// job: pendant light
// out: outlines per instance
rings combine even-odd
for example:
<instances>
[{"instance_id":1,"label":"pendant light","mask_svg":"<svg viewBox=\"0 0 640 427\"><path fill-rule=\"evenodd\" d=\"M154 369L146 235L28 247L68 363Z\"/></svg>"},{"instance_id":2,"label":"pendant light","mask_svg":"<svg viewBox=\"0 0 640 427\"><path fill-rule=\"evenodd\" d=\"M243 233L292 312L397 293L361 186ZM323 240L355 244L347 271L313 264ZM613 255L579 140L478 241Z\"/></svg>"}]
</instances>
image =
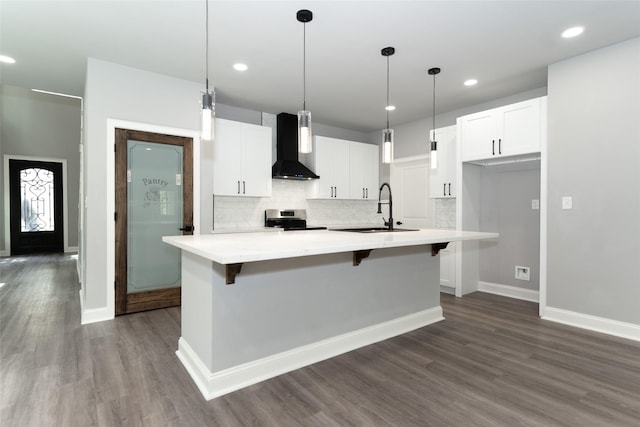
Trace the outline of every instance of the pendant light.
<instances>
[{"instance_id":1,"label":"pendant light","mask_svg":"<svg viewBox=\"0 0 640 427\"><path fill-rule=\"evenodd\" d=\"M382 163L388 164L392 162L393 158L394 129L390 129L389 122L389 113L393 108L389 102L389 57L395 53L395 49L392 47L386 47L381 50L381 54L387 58L386 94L386 104L385 108L386 112L386 127L382 132Z\"/></svg>"},{"instance_id":2,"label":"pendant light","mask_svg":"<svg viewBox=\"0 0 640 427\"><path fill-rule=\"evenodd\" d=\"M435 123L436 109L435 111L436 103L436 89L435 76L440 73L441 69L436 67L428 69L428 74L433 76L433 110L432 108L433 122L430 146L430 161L431 169L436 169L438 164L437 153L437 149L436 130Z\"/></svg>"},{"instance_id":3,"label":"pendant light","mask_svg":"<svg viewBox=\"0 0 640 427\"><path fill-rule=\"evenodd\" d=\"M201 139L209 141L214 139L215 107L215 90L209 90L209 16L208 7L209 1L205 0L206 6L206 33L205 52L206 72L205 81L206 83L205 90L202 94L201 127Z\"/></svg>"},{"instance_id":4,"label":"pendant light","mask_svg":"<svg viewBox=\"0 0 640 427\"><path fill-rule=\"evenodd\" d=\"M312 153L312 130L311 113L306 108L306 23L311 21L313 18L313 13L309 10L304 9L298 11L296 16L298 21L303 23L303 106L302 111L298 111L298 151L301 153Z\"/></svg>"}]
</instances>

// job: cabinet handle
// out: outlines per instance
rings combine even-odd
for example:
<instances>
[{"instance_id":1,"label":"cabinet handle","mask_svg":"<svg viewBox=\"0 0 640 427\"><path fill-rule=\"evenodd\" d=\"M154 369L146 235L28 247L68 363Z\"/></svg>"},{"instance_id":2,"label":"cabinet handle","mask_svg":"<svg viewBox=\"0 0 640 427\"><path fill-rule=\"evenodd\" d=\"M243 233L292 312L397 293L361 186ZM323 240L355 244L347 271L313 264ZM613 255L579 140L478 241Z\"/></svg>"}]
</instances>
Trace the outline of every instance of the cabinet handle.
<instances>
[{"instance_id":1,"label":"cabinet handle","mask_svg":"<svg viewBox=\"0 0 640 427\"><path fill-rule=\"evenodd\" d=\"M335 189L335 193L334 197L337 198L337 186L335 186L334 189Z\"/></svg>"},{"instance_id":2,"label":"cabinet handle","mask_svg":"<svg viewBox=\"0 0 640 427\"><path fill-rule=\"evenodd\" d=\"M362 191L362 197L364 200L365 196L365 189L363 186Z\"/></svg>"},{"instance_id":3,"label":"cabinet handle","mask_svg":"<svg viewBox=\"0 0 640 427\"><path fill-rule=\"evenodd\" d=\"M368 200L368 188L366 188L366 197Z\"/></svg>"},{"instance_id":4,"label":"cabinet handle","mask_svg":"<svg viewBox=\"0 0 640 427\"><path fill-rule=\"evenodd\" d=\"M449 194L447 195L451 196L451 183L448 184L449 188Z\"/></svg>"},{"instance_id":5,"label":"cabinet handle","mask_svg":"<svg viewBox=\"0 0 640 427\"><path fill-rule=\"evenodd\" d=\"M495 155L495 140L492 140L492 155Z\"/></svg>"},{"instance_id":6,"label":"cabinet handle","mask_svg":"<svg viewBox=\"0 0 640 427\"><path fill-rule=\"evenodd\" d=\"M331 196L329 197L333 198L334 196L334 187L332 186L330 187L331 191Z\"/></svg>"},{"instance_id":7,"label":"cabinet handle","mask_svg":"<svg viewBox=\"0 0 640 427\"><path fill-rule=\"evenodd\" d=\"M237 194L240 194L240 182L238 179L237 184Z\"/></svg>"},{"instance_id":8,"label":"cabinet handle","mask_svg":"<svg viewBox=\"0 0 640 427\"><path fill-rule=\"evenodd\" d=\"M446 193L446 183L444 183L443 186L443 194L444 196L448 195Z\"/></svg>"},{"instance_id":9,"label":"cabinet handle","mask_svg":"<svg viewBox=\"0 0 640 427\"><path fill-rule=\"evenodd\" d=\"M243 189L243 194L246 194L246 185L245 181L242 181Z\"/></svg>"},{"instance_id":10,"label":"cabinet handle","mask_svg":"<svg viewBox=\"0 0 640 427\"><path fill-rule=\"evenodd\" d=\"M499 154L501 154L501 139L499 139Z\"/></svg>"}]
</instances>

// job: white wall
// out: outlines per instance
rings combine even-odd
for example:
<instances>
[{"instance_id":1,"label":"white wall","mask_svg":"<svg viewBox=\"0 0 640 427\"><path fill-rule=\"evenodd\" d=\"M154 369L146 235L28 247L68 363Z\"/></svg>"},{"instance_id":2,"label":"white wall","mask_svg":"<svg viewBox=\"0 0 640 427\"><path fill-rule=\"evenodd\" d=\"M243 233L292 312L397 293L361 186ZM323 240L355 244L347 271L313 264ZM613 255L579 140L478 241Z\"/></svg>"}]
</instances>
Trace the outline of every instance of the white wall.
<instances>
[{"instance_id":1,"label":"white wall","mask_svg":"<svg viewBox=\"0 0 640 427\"><path fill-rule=\"evenodd\" d=\"M640 325L640 275L637 270L640 259L640 37L551 65L548 76L548 277L547 306L576 313ZM573 210L561 210L562 196L573 196Z\"/></svg>"},{"instance_id":2,"label":"white wall","mask_svg":"<svg viewBox=\"0 0 640 427\"><path fill-rule=\"evenodd\" d=\"M78 247L78 210L79 172L80 156L79 152L81 120L81 100L35 92L30 89L12 86L0 85L0 119L1 125L0 136L1 144L0 155L6 155L62 159L66 160L67 170L67 191L65 195L68 204L67 227L65 231L68 237L68 247ZM4 215L4 198L0 197L0 234L0 249L8 253L9 247L4 247L5 237L5 225L10 219ZM4 187L4 173L0 177L0 192Z\"/></svg>"},{"instance_id":3,"label":"white wall","mask_svg":"<svg viewBox=\"0 0 640 427\"><path fill-rule=\"evenodd\" d=\"M114 146L109 146L107 120L115 119L195 131L199 128L199 98L202 87L195 83L90 58L88 62L85 93L84 180L85 205L81 258L85 266L82 279L84 293L83 314L92 313L82 319L99 320L113 317L113 301L108 301L108 292L113 290L114 272L114 169Z\"/></svg>"}]
</instances>

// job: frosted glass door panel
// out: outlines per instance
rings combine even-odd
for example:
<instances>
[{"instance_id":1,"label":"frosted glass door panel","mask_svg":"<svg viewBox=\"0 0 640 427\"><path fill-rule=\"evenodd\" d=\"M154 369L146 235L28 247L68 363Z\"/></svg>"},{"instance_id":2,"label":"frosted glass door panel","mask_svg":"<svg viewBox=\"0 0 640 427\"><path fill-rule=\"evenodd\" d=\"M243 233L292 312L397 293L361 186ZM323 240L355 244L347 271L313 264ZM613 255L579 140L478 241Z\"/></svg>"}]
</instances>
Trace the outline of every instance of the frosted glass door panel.
<instances>
[{"instance_id":1,"label":"frosted glass door panel","mask_svg":"<svg viewBox=\"0 0 640 427\"><path fill-rule=\"evenodd\" d=\"M183 191L182 187L183 165L183 147L171 145L128 140L127 173L127 237L128 241L127 262L127 293L175 287L180 285L181 263L180 249L164 244L161 239L162 236L180 234L179 229L183 227Z\"/></svg>"}]
</instances>

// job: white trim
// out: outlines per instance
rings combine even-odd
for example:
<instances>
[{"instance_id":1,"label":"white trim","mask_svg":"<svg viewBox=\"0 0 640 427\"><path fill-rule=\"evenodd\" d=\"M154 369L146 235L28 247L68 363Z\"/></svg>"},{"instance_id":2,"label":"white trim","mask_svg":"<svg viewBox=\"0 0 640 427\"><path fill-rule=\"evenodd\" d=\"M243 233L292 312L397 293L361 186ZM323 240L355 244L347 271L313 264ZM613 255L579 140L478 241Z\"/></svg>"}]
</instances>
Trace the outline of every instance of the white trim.
<instances>
[{"instance_id":1,"label":"white trim","mask_svg":"<svg viewBox=\"0 0 640 427\"><path fill-rule=\"evenodd\" d=\"M78 246L69 246L65 248L65 253L77 253L78 251Z\"/></svg>"},{"instance_id":2,"label":"white trim","mask_svg":"<svg viewBox=\"0 0 640 427\"><path fill-rule=\"evenodd\" d=\"M115 153L113 148L115 143L115 129L117 128L193 138L193 222L198 225L193 234L200 234L200 145L200 135L198 131L116 119L107 118L106 123L107 143L105 147L106 169L107 173L106 182L107 212L115 212ZM109 220L106 225L107 275L105 283L107 290L107 307L87 310L89 312L96 310L100 312L105 311L107 318L96 314L97 321L112 319L115 315L115 290L113 284L115 280L115 221ZM106 218L112 218L109 214Z\"/></svg>"},{"instance_id":3,"label":"white trim","mask_svg":"<svg viewBox=\"0 0 640 427\"><path fill-rule=\"evenodd\" d=\"M191 376L206 400L210 400L242 388L341 354L371 344L444 320L441 305L432 308L337 336L260 359L212 373L206 366L182 337L179 340L179 348L176 354Z\"/></svg>"},{"instance_id":4,"label":"white trim","mask_svg":"<svg viewBox=\"0 0 640 427\"><path fill-rule=\"evenodd\" d=\"M1 252L7 254L2 256L10 256L10 208L9 169L9 160L20 160L35 161L55 163L62 163L62 169L63 205L63 247L64 252L71 252L68 243L68 192L67 169L67 159L48 157L28 156L5 154L4 159L4 221L5 239L4 244L5 250Z\"/></svg>"},{"instance_id":5,"label":"white trim","mask_svg":"<svg viewBox=\"0 0 640 427\"><path fill-rule=\"evenodd\" d=\"M9 250L4 250L0 251L0 257L6 257L10 256Z\"/></svg>"},{"instance_id":6,"label":"white trim","mask_svg":"<svg viewBox=\"0 0 640 427\"><path fill-rule=\"evenodd\" d=\"M513 286L482 281L478 281L478 291L493 294L499 295L522 300L534 302L539 302L539 292L535 290L521 288Z\"/></svg>"},{"instance_id":7,"label":"white trim","mask_svg":"<svg viewBox=\"0 0 640 427\"><path fill-rule=\"evenodd\" d=\"M90 309L86 310L84 308L84 300L82 288L79 292L80 303L81 313L81 325L99 322L114 319L114 313L107 310L107 308Z\"/></svg>"},{"instance_id":8,"label":"white trim","mask_svg":"<svg viewBox=\"0 0 640 427\"><path fill-rule=\"evenodd\" d=\"M542 319L564 324L593 331L611 335L636 341L640 341L640 325L609 319L547 306L542 316Z\"/></svg>"},{"instance_id":9,"label":"white trim","mask_svg":"<svg viewBox=\"0 0 640 427\"><path fill-rule=\"evenodd\" d=\"M547 250L548 196L548 154L547 150L548 146L548 132L547 128L548 114L547 109L548 99L545 95L541 100L541 128L543 132L541 139L540 150L541 163L540 161L540 237L539 282L539 316L542 316L545 311L547 300Z\"/></svg>"}]
</instances>

